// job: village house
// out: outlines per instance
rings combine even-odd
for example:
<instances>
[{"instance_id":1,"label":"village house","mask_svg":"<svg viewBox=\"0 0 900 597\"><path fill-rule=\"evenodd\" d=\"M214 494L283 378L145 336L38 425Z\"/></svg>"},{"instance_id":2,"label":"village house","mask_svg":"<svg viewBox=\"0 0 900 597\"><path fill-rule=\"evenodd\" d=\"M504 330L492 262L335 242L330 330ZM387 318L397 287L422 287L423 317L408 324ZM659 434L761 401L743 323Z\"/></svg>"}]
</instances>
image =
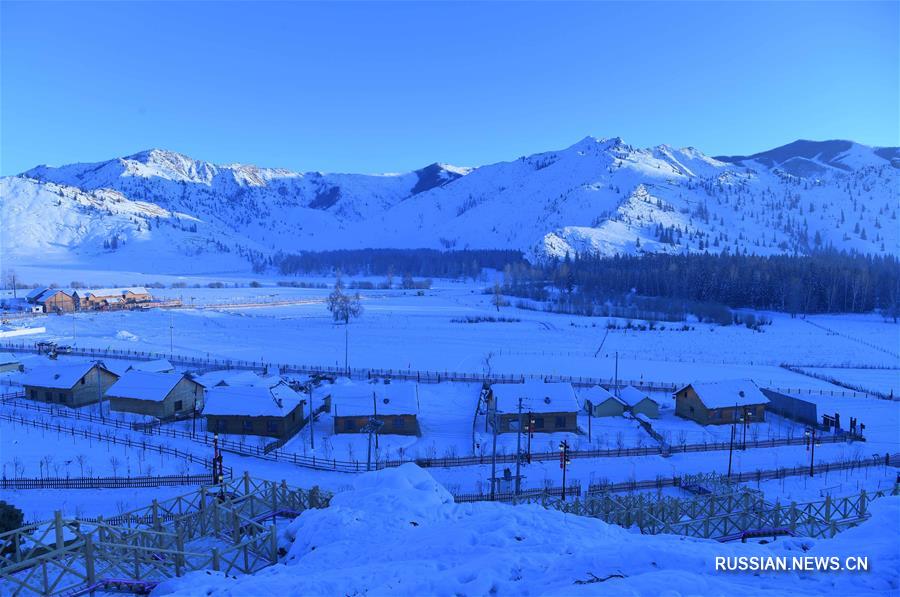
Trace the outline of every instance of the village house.
<instances>
[{"instance_id":1,"label":"village house","mask_svg":"<svg viewBox=\"0 0 900 597\"><path fill-rule=\"evenodd\" d=\"M23 367L19 358L12 353L6 352L0 352L0 372L22 371Z\"/></svg>"},{"instance_id":2,"label":"village house","mask_svg":"<svg viewBox=\"0 0 900 597\"><path fill-rule=\"evenodd\" d=\"M281 439L290 438L305 425L304 410L305 400L302 395L291 388L284 381L271 385L216 385L207 389L203 414L207 422L207 431L216 433L265 436Z\"/></svg>"},{"instance_id":3,"label":"village house","mask_svg":"<svg viewBox=\"0 0 900 597\"><path fill-rule=\"evenodd\" d=\"M420 435L418 419L418 391L415 383L390 383L353 384L349 383L332 385L330 393L330 402L334 423L334 433L359 433L366 424L373 418L383 423L377 433L381 434L406 435Z\"/></svg>"},{"instance_id":4,"label":"village house","mask_svg":"<svg viewBox=\"0 0 900 597\"><path fill-rule=\"evenodd\" d=\"M126 288L105 288L79 291L75 293L75 298L78 308L84 310L111 310L128 308L136 304L150 302L152 297L145 287L128 287Z\"/></svg>"},{"instance_id":5,"label":"village house","mask_svg":"<svg viewBox=\"0 0 900 597\"><path fill-rule=\"evenodd\" d=\"M716 382L695 382L684 387L675 392L676 414L684 418L691 419L704 425L711 424L729 424L742 421L751 422L765 422L765 410L769 400L752 380L729 380Z\"/></svg>"},{"instance_id":6,"label":"village house","mask_svg":"<svg viewBox=\"0 0 900 597\"><path fill-rule=\"evenodd\" d=\"M159 373L172 373L175 371L175 367L166 359L156 359L158 360L145 361L141 361L133 364L128 367L127 371L139 371Z\"/></svg>"},{"instance_id":7,"label":"village house","mask_svg":"<svg viewBox=\"0 0 900 597\"><path fill-rule=\"evenodd\" d=\"M626 404L626 408L634 415L643 415L649 418L654 419L659 418L659 412L660 406L658 402L650 397L647 393L637 389L632 386L627 386L619 391L619 398Z\"/></svg>"},{"instance_id":8,"label":"village house","mask_svg":"<svg viewBox=\"0 0 900 597\"><path fill-rule=\"evenodd\" d=\"M534 421L534 432L577 432L577 417L580 407L573 386L569 383L548 383L538 380L532 380L522 383L500 383L492 384L487 393L487 422L492 425L496 422L498 433L517 432L519 423L518 404L522 397L522 417L523 425L527 425L527 417L530 412Z\"/></svg>"},{"instance_id":9,"label":"village house","mask_svg":"<svg viewBox=\"0 0 900 597\"><path fill-rule=\"evenodd\" d=\"M122 412L152 416L161 419L177 418L191 413L203 402L204 388L186 375L131 370L123 374L106 392L106 397L109 401L111 411Z\"/></svg>"},{"instance_id":10,"label":"village house","mask_svg":"<svg viewBox=\"0 0 900 597\"><path fill-rule=\"evenodd\" d=\"M626 408L626 403L621 399L601 386L596 385L579 391L579 395L586 411L594 417L607 417L622 416Z\"/></svg>"},{"instance_id":11,"label":"village house","mask_svg":"<svg viewBox=\"0 0 900 597\"><path fill-rule=\"evenodd\" d=\"M38 288L31 291L26 297L28 303L39 308L43 312L48 314L55 313L68 313L76 311L76 300L73 295L59 289L42 288Z\"/></svg>"},{"instance_id":12,"label":"village house","mask_svg":"<svg viewBox=\"0 0 900 597\"><path fill-rule=\"evenodd\" d=\"M82 363L56 363L40 366L26 372L21 379L25 392L25 397L32 400L65 405L71 407L79 407L101 401L104 393L119 377L107 369L101 362L84 362Z\"/></svg>"}]
</instances>

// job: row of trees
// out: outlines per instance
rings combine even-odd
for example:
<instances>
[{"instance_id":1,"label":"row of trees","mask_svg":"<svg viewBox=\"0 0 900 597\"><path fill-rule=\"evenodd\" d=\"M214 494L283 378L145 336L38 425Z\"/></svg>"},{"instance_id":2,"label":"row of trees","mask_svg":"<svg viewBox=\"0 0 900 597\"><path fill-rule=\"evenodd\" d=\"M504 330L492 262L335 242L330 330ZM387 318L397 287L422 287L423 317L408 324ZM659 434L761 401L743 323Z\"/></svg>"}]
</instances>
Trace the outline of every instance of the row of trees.
<instances>
[{"instance_id":1,"label":"row of trees","mask_svg":"<svg viewBox=\"0 0 900 597\"><path fill-rule=\"evenodd\" d=\"M293 254L280 254L273 259L282 275L307 274L326 274L337 271L347 275L379 276L400 275L446 278L478 278L484 268L502 270L507 264L526 263L520 251L494 250L477 250L443 251L428 249L360 249L313 252L304 252Z\"/></svg>"},{"instance_id":2,"label":"row of trees","mask_svg":"<svg viewBox=\"0 0 900 597\"><path fill-rule=\"evenodd\" d=\"M504 291L510 294L540 300L548 300L548 294L579 297L586 302L606 302L612 297L632 296L657 297L706 304L718 303L733 308L749 308L799 313L869 312L879 310L896 319L900 314L900 263L896 257L852 254L830 250L806 256L758 256L742 254L695 254L675 255L657 254L609 257L576 256L533 266L511 265L505 269Z\"/></svg>"}]
</instances>

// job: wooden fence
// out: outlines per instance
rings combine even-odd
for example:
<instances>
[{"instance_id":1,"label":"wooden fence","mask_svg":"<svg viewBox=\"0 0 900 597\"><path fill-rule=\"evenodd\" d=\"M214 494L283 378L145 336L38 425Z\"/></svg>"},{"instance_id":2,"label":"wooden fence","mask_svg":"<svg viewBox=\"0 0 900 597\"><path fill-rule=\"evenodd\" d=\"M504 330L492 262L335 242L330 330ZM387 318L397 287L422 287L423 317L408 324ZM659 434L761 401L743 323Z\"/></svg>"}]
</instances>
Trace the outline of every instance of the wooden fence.
<instances>
[{"instance_id":1,"label":"wooden fence","mask_svg":"<svg viewBox=\"0 0 900 597\"><path fill-rule=\"evenodd\" d=\"M155 501L149 506L108 519L68 519L58 511L52 521L32 524L0 535L0 593L53 595L93 593L105 589L110 582L121 581L148 589L163 579L181 576L193 570L212 569L227 575L250 574L279 561L275 519L280 516L295 517L307 508L326 507L331 496L316 489L304 490L289 488L285 482L256 481L246 475L216 487L201 487L198 491L160 502Z\"/></svg>"},{"instance_id":2,"label":"wooden fence","mask_svg":"<svg viewBox=\"0 0 900 597\"><path fill-rule=\"evenodd\" d=\"M113 488L145 488L169 486L200 485L213 485L215 481L210 473L197 475L167 475L145 476L107 477L70 477L62 478L58 477L36 478L0 478L0 489L15 490L44 489L90 489Z\"/></svg>"}]
</instances>

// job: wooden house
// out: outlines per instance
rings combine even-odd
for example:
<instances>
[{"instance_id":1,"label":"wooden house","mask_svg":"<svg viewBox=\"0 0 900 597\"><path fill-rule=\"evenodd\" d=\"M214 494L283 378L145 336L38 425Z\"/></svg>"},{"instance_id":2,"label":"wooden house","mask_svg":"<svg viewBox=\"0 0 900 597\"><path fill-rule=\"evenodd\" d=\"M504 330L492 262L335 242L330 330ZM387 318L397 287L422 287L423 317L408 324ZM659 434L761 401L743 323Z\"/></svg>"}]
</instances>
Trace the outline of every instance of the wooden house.
<instances>
[{"instance_id":1,"label":"wooden house","mask_svg":"<svg viewBox=\"0 0 900 597\"><path fill-rule=\"evenodd\" d=\"M750 422L765 422L765 410L769 400L752 380L730 380L716 382L695 382L684 387L675 392L676 414L684 418L691 419L703 424L729 424L743 420Z\"/></svg>"},{"instance_id":2,"label":"wooden house","mask_svg":"<svg viewBox=\"0 0 900 597\"><path fill-rule=\"evenodd\" d=\"M125 373L105 392L112 411L152 416L161 419L169 419L190 414L203 402L204 388L187 376L183 375L130 370Z\"/></svg>"},{"instance_id":3,"label":"wooden house","mask_svg":"<svg viewBox=\"0 0 900 597\"><path fill-rule=\"evenodd\" d=\"M0 352L0 373L14 371L22 371L23 367L18 357L12 353L8 352Z\"/></svg>"},{"instance_id":4,"label":"wooden house","mask_svg":"<svg viewBox=\"0 0 900 597\"><path fill-rule=\"evenodd\" d=\"M534 421L534 432L577 432L577 417L580 407L573 386L569 383L548 383L538 380L533 380L522 383L497 383L491 385L486 395L488 424L492 425L496 422L498 433L517 432L520 419L518 408L520 397L522 400L522 424L526 426L529 414Z\"/></svg>"},{"instance_id":5,"label":"wooden house","mask_svg":"<svg viewBox=\"0 0 900 597\"><path fill-rule=\"evenodd\" d=\"M26 298L27 302L35 306L39 307L41 311L48 314L55 313L70 313L76 311L76 300L74 296L60 289L38 288L29 293Z\"/></svg>"},{"instance_id":6,"label":"wooden house","mask_svg":"<svg viewBox=\"0 0 900 597\"><path fill-rule=\"evenodd\" d=\"M330 392L330 404L333 415L334 433L359 433L366 424L373 418L383 423L377 433L381 434L406 435L420 435L420 429L418 419L418 390L416 384L400 382L356 384L348 382L332 385Z\"/></svg>"},{"instance_id":7,"label":"wooden house","mask_svg":"<svg viewBox=\"0 0 900 597\"><path fill-rule=\"evenodd\" d=\"M107 288L84 290L76 293L76 299L80 309L89 310L112 310L129 308L134 305L151 301L152 297L145 287L128 287L126 288Z\"/></svg>"},{"instance_id":8,"label":"wooden house","mask_svg":"<svg viewBox=\"0 0 900 597\"><path fill-rule=\"evenodd\" d=\"M271 385L215 385L207 390L203 414L207 422L207 431L228 434L266 436L281 439L290 438L305 425L304 408L306 401L303 396L282 382Z\"/></svg>"},{"instance_id":9,"label":"wooden house","mask_svg":"<svg viewBox=\"0 0 900 597\"><path fill-rule=\"evenodd\" d=\"M659 418L659 412L660 406L658 402L652 398L645 392L631 386L627 386L619 391L619 398L626 404L626 409L636 416L640 414L652 419Z\"/></svg>"},{"instance_id":10,"label":"wooden house","mask_svg":"<svg viewBox=\"0 0 900 597\"><path fill-rule=\"evenodd\" d=\"M25 397L32 400L65 405L71 407L79 407L101 401L106 390L119 378L99 362L85 362L83 363L55 363L37 367L24 373L21 380L25 390Z\"/></svg>"},{"instance_id":11,"label":"wooden house","mask_svg":"<svg viewBox=\"0 0 900 597\"><path fill-rule=\"evenodd\" d=\"M599 385L595 385L579 391L579 396L584 406L585 411L595 417L607 417L622 416L626 409L626 404L623 400Z\"/></svg>"}]
</instances>

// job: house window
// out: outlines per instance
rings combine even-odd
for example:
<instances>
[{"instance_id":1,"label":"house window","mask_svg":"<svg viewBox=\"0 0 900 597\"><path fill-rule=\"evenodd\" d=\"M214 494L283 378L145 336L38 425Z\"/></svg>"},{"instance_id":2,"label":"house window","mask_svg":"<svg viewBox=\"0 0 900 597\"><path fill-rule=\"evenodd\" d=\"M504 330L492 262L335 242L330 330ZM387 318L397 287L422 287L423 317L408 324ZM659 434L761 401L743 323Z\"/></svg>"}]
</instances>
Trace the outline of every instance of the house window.
<instances>
[{"instance_id":1,"label":"house window","mask_svg":"<svg viewBox=\"0 0 900 597\"><path fill-rule=\"evenodd\" d=\"M290 415L291 421L295 421L296 417L296 411L292 411Z\"/></svg>"},{"instance_id":2,"label":"house window","mask_svg":"<svg viewBox=\"0 0 900 597\"><path fill-rule=\"evenodd\" d=\"M404 429L405 425L405 420L401 417L394 417L392 421L392 425L394 429Z\"/></svg>"},{"instance_id":3,"label":"house window","mask_svg":"<svg viewBox=\"0 0 900 597\"><path fill-rule=\"evenodd\" d=\"M277 421L268 421L266 425L266 427L267 431L271 433L275 433L279 432L279 425Z\"/></svg>"},{"instance_id":4,"label":"house window","mask_svg":"<svg viewBox=\"0 0 900 597\"><path fill-rule=\"evenodd\" d=\"M29 390L29 394L31 398L31 399L36 400L38 399L38 394L37 390L34 389L30 389L32 390Z\"/></svg>"},{"instance_id":5,"label":"house window","mask_svg":"<svg viewBox=\"0 0 900 597\"><path fill-rule=\"evenodd\" d=\"M52 392L48 391L45 391L45 399L47 402L51 402L53 401L52 396Z\"/></svg>"},{"instance_id":6,"label":"house window","mask_svg":"<svg viewBox=\"0 0 900 597\"><path fill-rule=\"evenodd\" d=\"M61 392L59 392L58 395L58 399L60 403L64 403L66 402L66 398L65 393Z\"/></svg>"},{"instance_id":7,"label":"house window","mask_svg":"<svg viewBox=\"0 0 900 597\"><path fill-rule=\"evenodd\" d=\"M347 431L353 431L355 427L354 422L352 419L346 419L344 422L344 430Z\"/></svg>"},{"instance_id":8,"label":"house window","mask_svg":"<svg viewBox=\"0 0 900 597\"><path fill-rule=\"evenodd\" d=\"M86 377L82 377L80 381L80 384L83 385L86 383Z\"/></svg>"},{"instance_id":9,"label":"house window","mask_svg":"<svg viewBox=\"0 0 900 597\"><path fill-rule=\"evenodd\" d=\"M695 408L692 406L690 406L689 409L690 414L695 414Z\"/></svg>"},{"instance_id":10,"label":"house window","mask_svg":"<svg viewBox=\"0 0 900 597\"><path fill-rule=\"evenodd\" d=\"M566 417L564 416L556 416L555 418L555 422L556 428L564 428L566 425Z\"/></svg>"},{"instance_id":11,"label":"house window","mask_svg":"<svg viewBox=\"0 0 900 597\"><path fill-rule=\"evenodd\" d=\"M182 400L179 400L175 401L174 406L175 411L182 411L183 409L183 402Z\"/></svg>"},{"instance_id":12,"label":"house window","mask_svg":"<svg viewBox=\"0 0 900 597\"><path fill-rule=\"evenodd\" d=\"M544 429L544 421L543 417L537 417L534 419L535 423L535 428L538 429Z\"/></svg>"},{"instance_id":13,"label":"house window","mask_svg":"<svg viewBox=\"0 0 900 597\"><path fill-rule=\"evenodd\" d=\"M252 420L248 419L244 419L242 423L242 429L245 431L252 431L253 429L253 424Z\"/></svg>"}]
</instances>

